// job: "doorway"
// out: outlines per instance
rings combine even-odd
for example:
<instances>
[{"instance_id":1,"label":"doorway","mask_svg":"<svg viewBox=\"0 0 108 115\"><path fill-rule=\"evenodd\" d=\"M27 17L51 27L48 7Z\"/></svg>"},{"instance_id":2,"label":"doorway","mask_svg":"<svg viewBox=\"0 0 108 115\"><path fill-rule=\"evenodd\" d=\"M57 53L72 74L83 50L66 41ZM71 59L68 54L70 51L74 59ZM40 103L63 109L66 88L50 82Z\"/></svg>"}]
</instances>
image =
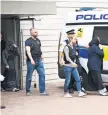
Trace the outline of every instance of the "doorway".
<instances>
[{"instance_id":1,"label":"doorway","mask_svg":"<svg viewBox=\"0 0 108 115\"><path fill-rule=\"evenodd\" d=\"M1 31L3 38L6 42L8 40L13 40L14 42L18 47L21 53L21 47L20 32L20 21L19 17L18 17L14 15L1 15ZM17 57L16 56L15 62L16 76L17 87L20 89L22 88L21 83L22 82L21 79L21 74L22 70L21 63L21 56Z\"/></svg>"}]
</instances>

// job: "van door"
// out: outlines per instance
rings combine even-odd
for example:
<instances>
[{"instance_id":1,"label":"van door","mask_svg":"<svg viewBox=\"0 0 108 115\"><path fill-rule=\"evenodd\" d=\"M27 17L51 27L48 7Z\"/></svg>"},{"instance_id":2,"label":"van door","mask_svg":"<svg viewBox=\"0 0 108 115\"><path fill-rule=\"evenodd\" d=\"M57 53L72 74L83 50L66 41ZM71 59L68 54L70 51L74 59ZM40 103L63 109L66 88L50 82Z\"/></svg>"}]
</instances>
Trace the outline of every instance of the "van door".
<instances>
[{"instance_id":1,"label":"van door","mask_svg":"<svg viewBox=\"0 0 108 115\"><path fill-rule=\"evenodd\" d=\"M62 44L61 45L61 41L62 33L60 33L59 41L58 46L58 76L62 79L66 78L65 77L64 71L64 67L59 64L59 63L60 59L59 61L60 57L59 52L60 54L59 50Z\"/></svg>"}]
</instances>

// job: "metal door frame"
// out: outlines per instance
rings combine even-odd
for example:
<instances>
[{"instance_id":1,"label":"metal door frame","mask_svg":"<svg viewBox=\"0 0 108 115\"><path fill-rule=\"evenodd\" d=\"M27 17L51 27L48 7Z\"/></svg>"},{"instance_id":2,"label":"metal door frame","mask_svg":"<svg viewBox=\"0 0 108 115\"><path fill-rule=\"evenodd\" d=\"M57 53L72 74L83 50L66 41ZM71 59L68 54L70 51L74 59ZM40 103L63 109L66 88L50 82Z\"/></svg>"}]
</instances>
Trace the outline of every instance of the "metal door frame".
<instances>
[{"instance_id":1,"label":"metal door frame","mask_svg":"<svg viewBox=\"0 0 108 115\"><path fill-rule=\"evenodd\" d=\"M20 41L19 43L20 39L20 36L19 38L20 32L20 22L19 22L17 27L17 22L17 20L18 22L20 18L18 16L14 16L10 14L11 15L7 14L9 15L1 15L1 19L5 20L9 20L7 19L12 20L13 24L12 22L13 30L12 29L13 33L13 38L15 39L13 39L15 43L18 47L21 52L20 48L21 50L20 45ZM20 66L21 68L20 63L21 58L19 57L15 59L15 63L16 75L16 80L18 88L22 89L21 88L21 84L20 81L21 77L20 73L21 69ZM4 18L4 16L5 16L5 17Z\"/></svg>"},{"instance_id":2,"label":"metal door frame","mask_svg":"<svg viewBox=\"0 0 108 115\"><path fill-rule=\"evenodd\" d=\"M20 27L20 44L21 44L20 48L23 48L21 50L21 54L23 54L23 55L20 56L21 60L20 62L21 70L21 88L22 90L24 85L23 84L23 78L24 78L23 73L23 69L22 69L24 65L25 67L24 61L24 51L23 46L24 48L23 44L23 40L24 42L23 37L23 31ZM35 18L31 18L27 17L29 18L23 18L19 20L22 21L32 21L32 28L34 28L34 24Z\"/></svg>"}]
</instances>

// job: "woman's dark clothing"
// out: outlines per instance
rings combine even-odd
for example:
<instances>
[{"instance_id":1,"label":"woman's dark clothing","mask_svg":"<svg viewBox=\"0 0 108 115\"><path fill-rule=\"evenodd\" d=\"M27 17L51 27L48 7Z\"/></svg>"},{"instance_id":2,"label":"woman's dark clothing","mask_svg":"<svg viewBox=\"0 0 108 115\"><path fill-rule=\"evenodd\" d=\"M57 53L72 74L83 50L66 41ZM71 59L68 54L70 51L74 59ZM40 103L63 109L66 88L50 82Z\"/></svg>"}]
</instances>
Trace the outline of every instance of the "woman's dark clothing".
<instances>
[{"instance_id":1,"label":"woman's dark clothing","mask_svg":"<svg viewBox=\"0 0 108 115\"><path fill-rule=\"evenodd\" d=\"M89 71L89 77L93 76L92 77L92 82L91 86L92 84L94 88L93 89L95 88L95 90L100 90L104 89L104 86L102 82L101 73L93 70ZM90 81L89 82L90 84Z\"/></svg>"},{"instance_id":2,"label":"woman's dark clothing","mask_svg":"<svg viewBox=\"0 0 108 115\"><path fill-rule=\"evenodd\" d=\"M88 49L88 69L90 70L94 70L100 72L102 71L102 62L104 55L103 49L102 51L96 43L96 41L92 41L89 43L90 47Z\"/></svg>"},{"instance_id":3,"label":"woman's dark clothing","mask_svg":"<svg viewBox=\"0 0 108 115\"><path fill-rule=\"evenodd\" d=\"M90 78L92 82L90 83L89 81L90 84L88 85L90 85L94 84L93 85L96 90L102 90L104 87L102 81L101 75L102 67L102 62L104 55L103 49L102 51L99 47L99 43L98 39L95 38L95 39L90 42L89 45L90 46L88 50L88 65L87 63L89 71L88 77L89 76L90 77L92 78Z\"/></svg>"},{"instance_id":4,"label":"woman's dark clothing","mask_svg":"<svg viewBox=\"0 0 108 115\"><path fill-rule=\"evenodd\" d=\"M15 48L13 44L15 44L11 41L10 41L8 42L7 43L6 49L2 52L2 56L3 62L4 64L6 69L5 70L4 74L5 78L5 79L2 84L2 88L6 90L7 89L11 89L16 88L16 73L15 64L15 60L16 56L19 56L20 52L19 54L19 50L16 46ZM8 68L6 68L7 65L8 66L10 67Z\"/></svg>"}]
</instances>

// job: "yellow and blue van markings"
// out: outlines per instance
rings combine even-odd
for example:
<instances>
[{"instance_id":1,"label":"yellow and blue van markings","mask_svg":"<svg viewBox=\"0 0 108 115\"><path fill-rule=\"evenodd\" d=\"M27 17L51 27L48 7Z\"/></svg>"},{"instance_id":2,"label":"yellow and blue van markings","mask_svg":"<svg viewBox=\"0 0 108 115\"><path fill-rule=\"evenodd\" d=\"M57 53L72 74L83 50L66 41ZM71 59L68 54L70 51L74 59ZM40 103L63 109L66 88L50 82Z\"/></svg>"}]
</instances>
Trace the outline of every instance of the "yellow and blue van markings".
<instances>
[{"instance_id":1,"label":"yellow and blue van markings","mask_svg":"<svg viewBox=\"0 0 108 115\"><path fill-rule=\"evenodd\" d=\"M102 46L104 53L104 59L102 60L108 61L108 47L104 46Z\"/></svg>"},{"instance_id":2,"label":"yellow and blue van markings","mask_svg":"<svg viewBox=\"0 0 108 115\"><path fill-rule=\"evenodd\" d=\"M88 49L84 48L80 48L79 51L79 55L80 57L88 59Z\"/></svg>"}]
</instances>

